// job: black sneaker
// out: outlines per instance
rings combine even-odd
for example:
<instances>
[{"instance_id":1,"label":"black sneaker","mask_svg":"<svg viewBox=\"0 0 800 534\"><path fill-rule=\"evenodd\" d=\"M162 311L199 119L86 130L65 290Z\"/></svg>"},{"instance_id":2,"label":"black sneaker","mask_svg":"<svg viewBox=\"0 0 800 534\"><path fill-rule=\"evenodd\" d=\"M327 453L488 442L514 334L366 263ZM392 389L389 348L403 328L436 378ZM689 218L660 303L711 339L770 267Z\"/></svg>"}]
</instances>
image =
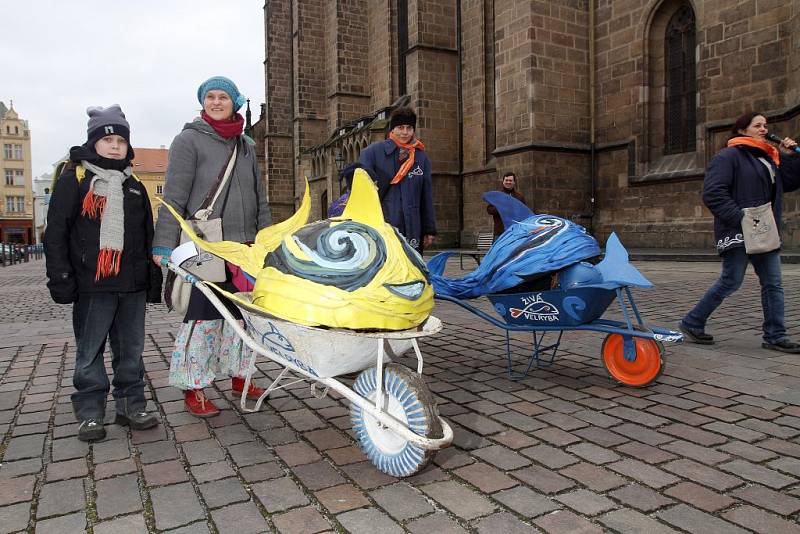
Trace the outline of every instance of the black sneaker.
<instances>
[{"instance_id":1,"label":"black sneaker","mask_svg":"<svg viewBox=\"0 0 800 534\"><path fill-rule=\"evenodd\" d=\"M691 329L688 327L681 321L678 326L681 333L690 341L697 344L708 345L714 344L714 339L712 335L708 334L701 330Z\"/></svg>"},{"instance_id":2,"label":"black sneaker","mask_svg":"<svg viewBox=\"0 0 800 534\"><path fill-rule=\"evenodd\" d=\"M106 435L106 433L101 420L101 423L94 419L88 419L81 422L79 427L77 436L80 441L88 442L97 441L104 439Z\"/></svg>"},{"instance_id":3,"label":"black sneaker","mask_svg":"<svg viewBox=\"0 0 800 534\"><path fill-rule=\"evenodd\" d=\"M150 414L145 411L141 411L127 415L118 413L116 415L115 423L122 426L130 426L131 429L136 430L143 430L151 428L158 424L158 419L152 414Z\"/></svg>"},{"instance_id":4,"label":"black sneaker","mask_svg":"<svg viewBox=\"0 0 800 534\"><path fill-rule=\"evenodd\" d=\"M778 351L786 353L790 353L795 354L800 353L800 344L791 341L787 339L774 343L762 343L762 348Z\"/></svg>"}]
</instances>

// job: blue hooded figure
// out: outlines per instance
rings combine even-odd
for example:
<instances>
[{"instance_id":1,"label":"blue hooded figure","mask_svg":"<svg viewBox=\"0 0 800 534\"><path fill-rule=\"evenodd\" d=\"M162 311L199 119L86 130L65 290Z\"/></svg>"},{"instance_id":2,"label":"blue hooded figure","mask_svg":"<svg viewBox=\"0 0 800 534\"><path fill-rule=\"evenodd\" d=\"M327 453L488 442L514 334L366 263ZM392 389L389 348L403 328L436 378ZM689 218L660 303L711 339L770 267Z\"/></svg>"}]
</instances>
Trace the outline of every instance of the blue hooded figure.
<instances>
[{"instance_id":1,"label":"blue hooded figure","mask_svg":"<svg viewBox=\"0 0 800 534\"><path fill-rule=\"evenodd\" d=\"M600 254L600 248L597 242L583 227L563 218L546 214L536 215L527 206L510 196L497 191L491 191L482 195L485 201L495 206L500 214L506 229L496 240L477 269L460 279L449 279L443 276L445 265L450 253L441 253L431 258L428 264L431 281L436 294L460 298L472 298L503 291L538 277L545 273L556 271L573 264Z\"/></svg>"}]
</instances>

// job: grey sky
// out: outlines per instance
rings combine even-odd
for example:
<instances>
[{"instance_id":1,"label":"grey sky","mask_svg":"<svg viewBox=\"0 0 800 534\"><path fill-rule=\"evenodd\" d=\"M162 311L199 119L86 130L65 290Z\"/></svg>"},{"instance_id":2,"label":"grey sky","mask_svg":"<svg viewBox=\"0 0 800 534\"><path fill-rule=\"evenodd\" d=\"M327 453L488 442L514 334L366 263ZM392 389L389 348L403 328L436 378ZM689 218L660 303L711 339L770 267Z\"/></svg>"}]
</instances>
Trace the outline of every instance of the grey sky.
<instances>
[{"instance_id":1,"label":"grey sky","mask_svg":"<svg viewBox=\"0 0 800 534\"><path fill-rule=\"evenodd\" d=\"M229 76L250 100L255 121L258 117L260 103L264 101L264 70L263 0L139 0L127 2L108 0L29 0L5 3L0 17L3 29L0 33L0 98L8 107L10 99L21 117L30 121L34 176L51 171L53 163L71 147L86 140L86 106L120 103L131 125L132 146L154 148L170 144L183 125L200 113L195 91L200 82L213 75Z\"/></svg>"}]
</instances>

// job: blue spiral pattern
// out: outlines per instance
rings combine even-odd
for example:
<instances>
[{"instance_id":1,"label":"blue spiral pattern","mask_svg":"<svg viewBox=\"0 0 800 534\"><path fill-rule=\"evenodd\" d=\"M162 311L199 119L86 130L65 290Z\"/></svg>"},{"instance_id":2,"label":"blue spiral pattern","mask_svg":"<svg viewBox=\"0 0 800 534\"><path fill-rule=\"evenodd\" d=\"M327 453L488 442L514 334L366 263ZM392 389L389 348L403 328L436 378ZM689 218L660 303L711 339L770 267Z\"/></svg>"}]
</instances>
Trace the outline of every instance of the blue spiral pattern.
<instances>
[{"instance_id":1,"label":"blue spiral pattern","mask_svg":"<svg viewBox=\"0 0 800 534\"><path fill-rule=\"evenodd\" d=\"M333 286L346 291L353 291L368 284L385 263L387 254L385 243L379 233L369 226L353 221L338 222L332 225L330 221L324 220L306 225L291 236L295 243L311 260L296 258L284 243L265 257L265 267L273 267L282 273L325 285Z\"/></svg>"}]
</instances>

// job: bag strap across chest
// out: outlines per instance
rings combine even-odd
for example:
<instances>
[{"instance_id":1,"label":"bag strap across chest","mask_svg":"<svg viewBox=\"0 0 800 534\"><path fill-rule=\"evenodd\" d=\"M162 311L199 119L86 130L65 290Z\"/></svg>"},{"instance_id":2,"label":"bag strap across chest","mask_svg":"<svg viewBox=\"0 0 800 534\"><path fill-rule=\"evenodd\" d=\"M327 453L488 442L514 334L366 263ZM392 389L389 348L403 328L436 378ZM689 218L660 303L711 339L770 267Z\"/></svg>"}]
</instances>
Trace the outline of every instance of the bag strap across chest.
<instances>
[{"instance_id":1,"label":"bag strap across chest","mask_svg":"<svg viewBox=\"0 0 800 534\"><path fill-rule=\"evenodd\" d=\"M235 143L233 149L226 165L221 169L214 186L210 190L200 207L191 218L198 220L208 220L213 212L213 207L229 178L235 163L237 152L238 143Z\"/></svg>"}]
</instances>

